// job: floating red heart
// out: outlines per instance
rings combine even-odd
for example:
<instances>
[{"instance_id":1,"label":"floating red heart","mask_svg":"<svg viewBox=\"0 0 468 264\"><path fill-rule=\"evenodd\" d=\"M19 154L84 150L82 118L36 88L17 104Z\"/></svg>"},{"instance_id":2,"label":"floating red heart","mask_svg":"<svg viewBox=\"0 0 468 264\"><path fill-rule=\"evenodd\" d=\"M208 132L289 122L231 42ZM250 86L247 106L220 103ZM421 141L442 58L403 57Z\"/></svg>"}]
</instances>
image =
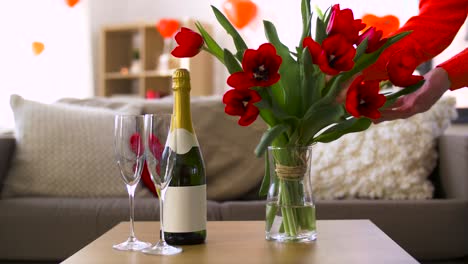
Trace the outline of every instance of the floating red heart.
<instances>
[{"instance_id":1,"label":"floating red heart","mask_svg":"<svg viewBox=\"0 0 468 264\"><path fill-rule=\"evenodd\" d=\"M236 28L241 29L251 22L255 17L257 13L257 8L256 4L249 0L226 0L223 5L223 9L227 17L230 21Z\"/></svg>"},{"instance_id":2,"label":"floating red heart","mask_svg":"<svg viewBox=\"0 0 468 264\"><path fill-rule=\"evenodd\" d=\"M157 22L156 27L163 38L170 38L176 33L180 26L179 21L175 19L161 19Z\"/></svg>"},{"instance_id":3,"label":"floating red heart","mask_svg":"<svg viewBox=\"0 0 468 264\"><path fill-rule=\"evenodd\" d=\"M66 0L67 5L70 7L74 7L79 1L80 0Z\"/></svg>"},{"instance_id":4,"label":"floating red heart","mask_svg":"<svg viewBox=\"0 0 468 264\"><path fill-rule=\"evenodd\" d=\"M374 26L378 30L382 30L383 32L383 37L387 36L398 29L400 24L399 20L396 16L390 15L388 15L381 17L371 14L365 14L362 18L362 22L366 24L367 25L365 29L362 31L364 31L368 28Z\"/></svg>"},{"instance_id":5,"label":"floating red heart","mask_svg":"<svg viewBox=\"0 0 468 264\"><path fill-rule=\"evenodd\" d=\"M33 42L32 45L32 49L34 54L37 55L41 54L45 47L43 43L39 42Z\"/></svg>"}]
</instances>

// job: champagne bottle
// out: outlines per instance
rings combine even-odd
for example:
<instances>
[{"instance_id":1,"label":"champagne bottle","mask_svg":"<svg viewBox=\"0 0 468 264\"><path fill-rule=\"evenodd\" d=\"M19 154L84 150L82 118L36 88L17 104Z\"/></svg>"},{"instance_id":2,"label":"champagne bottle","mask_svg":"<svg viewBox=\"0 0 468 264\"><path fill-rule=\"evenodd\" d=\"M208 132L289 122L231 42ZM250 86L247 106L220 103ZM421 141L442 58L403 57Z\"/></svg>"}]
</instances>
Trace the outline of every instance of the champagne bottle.
<instances>
[{"instance_id":1,"label":"champagne bottle","mask_svg":"<svg viewBox=\"0 0 468 264\"><path fill-rule=\"evenodd\" d=\"M171 125L171 133L176 133L175 146L171 147L177 154L172 179L167 189L163 215L164 219L164 231L165 239L168 244L181 245L199 244L204 242L206 238L206 179L204 162L202 156L197 138L192 124L190 106L190 79L189 72L184 69L177 69L173 75L173 85L174 105L173 109L174 119Z\"/></svg>"}]
</instances>

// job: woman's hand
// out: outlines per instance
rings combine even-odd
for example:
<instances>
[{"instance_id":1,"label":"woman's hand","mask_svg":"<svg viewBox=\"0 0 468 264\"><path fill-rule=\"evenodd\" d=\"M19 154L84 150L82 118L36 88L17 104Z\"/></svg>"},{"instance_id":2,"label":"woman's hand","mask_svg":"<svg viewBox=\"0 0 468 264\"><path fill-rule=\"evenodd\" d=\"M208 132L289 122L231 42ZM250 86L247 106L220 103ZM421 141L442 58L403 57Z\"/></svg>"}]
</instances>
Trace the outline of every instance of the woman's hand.
<instances>
[{"instance_id":1,"label":"woman's hand","mask_svg":"<svg viewBox=\"0 0 468 264\"><path fill-rule=\"evenodd\" d=\"M429 71L424 77L426 82L415 92L401 97L392 105L386 109L381 111L382 117L372 121L375 123L392 120L407 118L418 113L424 112L430 109L445 92L447 91L451 84L446 71L443 68L437 67Z\"/></svg>"}]
</instances>

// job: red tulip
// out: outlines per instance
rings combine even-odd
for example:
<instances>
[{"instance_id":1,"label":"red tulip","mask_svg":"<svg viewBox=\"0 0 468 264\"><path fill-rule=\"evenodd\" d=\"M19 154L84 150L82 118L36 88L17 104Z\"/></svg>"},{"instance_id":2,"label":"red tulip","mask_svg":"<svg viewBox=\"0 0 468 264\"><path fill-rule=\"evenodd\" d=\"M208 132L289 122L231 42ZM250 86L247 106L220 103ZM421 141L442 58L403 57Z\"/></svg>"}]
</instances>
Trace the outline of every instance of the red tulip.
<instances>
[{"instance_id":1,"label":"red tulip","mask_svg":"<svg viewBox=\"0 0 468 264\"><path fill-rule=\"evenodd\" d=\"M178 45L171 53L174 56L180 58L192 57L198 54L201 50L203 46L204 41L201 35L187 28L182 27L180 31L175 35L175 39Z\"/></svg>"},{"instance_id":2,"label":"red tulip","mask_svg":"<svg viewBox=\"0 0 468 264\"><path fill-rule=\"evenodd\" d=\"M334 35L329 37L324 40L321 46L310 37L304 39L303 44L304 47L307 47L312 57L313 63L318 65L320 67L321 71L329 75L335 75L342 71L346 71L351 70L354 66L354 61L353 61L356 51L352 44L348 43L342 35Z\"/></svg>"},{"instance_id":3,"label":"red tulip","mask_svg":"<svg viewBox=\"0 0 468 264\"><path fill-rule=\"evenodd\" d=\"M424 79L424 77L420 76L413 75L414 71L418 65L416 58L410 53L406 50L401 50L391 55L386 67L388 74L389 79L395 86L404 87L410 86Z\"/></svg>"},{"instance_id":4,"label":"red tulip","mask_svg":"<svg viewBox=\"0 0 468 264\"><path fill-rule=\"evenodd\" d=\"M246 89L257 86L261 86L264 87L272 85L279 81L280 75L278 72L280 66L282 62L282 58L278 55L277 55L275 47L270 43L266 43L259 46L258 50L248 49L245 51L242 63L243 71L234 73L229 76L227 80L228 85L237 89Z\"/></svg>"},{"instance_id":5,"label":"red tulip","mask_svg":"<svg viewBox=\"0 0 468 264\"><path fill-rule=\"evenodd\" d=\"M359 75L353 82L348 89L346 99L345 108L351 115L355 117L359 117L364 116L373 119L379 118L382 114L377 110L385 104L386 100L385 96L379 93L380 88L379 81L365 81L363 75Z\"/></svg>"},{"instance_id":6,"label":"red tulip","mask_svg":"<svg viewBox=\"0 0 468 264\"><path fill-rule=\"evenodd\" d=\"M354 19L353 13L351 9L346 9L340 10L339 4L335 4L332 8L329 22L327 26L327 33L329 36L337 34L340 34L344 36L349 43L355 44L358 39L360 31L365 28L366 25L363 23L361 19Z\"/></svg>"},{"instance_id":7,"label":"red tulip","mask_svg":"<svg viewBox=\"0 0 468 264\"><path fill-rule=\"evenodd\" d=\"M311 37L306 37L303 41L303 47L307 47L310 54L311 54L312 60L314 64L318 64L319 60L320 60L320 56L325 56L325 53L322 53L322 48L320 44L312 39Z\"/></svg>"},{"instance_id":8,"label":"red tulip","mask_svg":"<svg viewBox=\"0 0 468 264\"><path fill-rule=\"evenodd\" d=\"M238 124L242 126L247 126L254 122L259 114L259 109L253 104L260 101L261 99L260 95L256 91L249 89L231 89L224 94L223 99L223 103L226 104L225 108L225 112L229 115L236 116L240 116Z\"/></svg>"},{"instance_id":9,"label":"red tulip","mask_svg":"<svg viewBox=\"0 0 468 264\"><path fill-rule=\"evenodd\" d=\"M328 74L332 75L336 75L341 71L346 71L351 70L354 66L354 61L353 61L356 51L352 44L348 43L342 35L335 35L325 39L322 44L322 48L326 54L327 59L326 63L319 63L321 70Z\"/></svg>"},{"instance_id":10,"label":"red tulip","mask_svg":"<svg viewBox=\"0 0 468 264\"><path fill-rule=\"evenodd\" d=\"M377 50L384 45L387 40L386 38L382 39L381 40L383 32L382 30L378 30L377 31L375 27L369 27L365 32L360 35L356 44L358 45L367 38L368 40L368 45L365 52L367 53L371 53Z\"/></svg>"}]
</instances>

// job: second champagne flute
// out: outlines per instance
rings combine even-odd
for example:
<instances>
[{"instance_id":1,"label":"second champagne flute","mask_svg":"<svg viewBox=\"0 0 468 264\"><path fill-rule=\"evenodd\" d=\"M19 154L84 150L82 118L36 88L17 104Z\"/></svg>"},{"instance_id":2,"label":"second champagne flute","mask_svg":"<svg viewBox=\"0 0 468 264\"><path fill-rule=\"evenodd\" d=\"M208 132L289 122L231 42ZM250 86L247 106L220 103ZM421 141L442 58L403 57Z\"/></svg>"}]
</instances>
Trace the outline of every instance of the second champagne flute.
<instances>
[{"instance_id":1,"label":"second champagne flute","mask_svg":"<svg viewBox=\"0 0 468 264\"><path fill-rule=\"evenodd\" d=\"M182 252L182 248L172 246L166 243L164 236L164 207L165 195L173 174L172 172L176 161L176 150L177 142L176 133L171 133L171 123L174 115L169 114L150 114L145 116L145 137L144 142L146 156L147 166L154 184L158 193L160 204L160 239L153 247L142 250L143 253L157 255L173 255Z\"/></svg>"},{"instance_id":2,"label":"second champagne flute","mask_svg":"<svg viewBox=\"0 0 468 264\"><path fill-rule=\"evenodd\" d=\"M121 176L126 185L129 196L130 216L130 234L128 239L124 242L113 246L114 249L128 251L137 251L150 246L150 243L140 241L135 237L134 230L134 195L136 187L140 179L145 158L142 139L144 130L144 117L141 115L115 115L114 140L114 147L117 165L119 166Z\"/></svg>"}]
</instances>

